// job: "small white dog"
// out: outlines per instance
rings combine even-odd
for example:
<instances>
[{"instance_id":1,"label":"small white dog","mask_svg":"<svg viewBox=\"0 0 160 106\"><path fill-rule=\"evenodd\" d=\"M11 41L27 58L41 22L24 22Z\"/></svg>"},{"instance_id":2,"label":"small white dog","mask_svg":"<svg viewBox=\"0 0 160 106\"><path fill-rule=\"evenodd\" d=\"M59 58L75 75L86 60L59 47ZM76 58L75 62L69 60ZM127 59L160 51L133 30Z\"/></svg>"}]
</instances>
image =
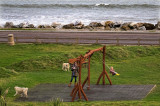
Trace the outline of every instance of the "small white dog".
<instances>
[{"instance_id":1,"label":"small white dog","mask_svg":"<svg viewBox=\"0 0 160 106\"><path fill-rule=\"evenodd\" d=\"M17 94L21 95L21 97L26 97L27 98L28 97L27 92L28 92L28 88L21 87L15 86L14 88L16 92L14 96L18 95Z\"/></svg>"}]
</instances>

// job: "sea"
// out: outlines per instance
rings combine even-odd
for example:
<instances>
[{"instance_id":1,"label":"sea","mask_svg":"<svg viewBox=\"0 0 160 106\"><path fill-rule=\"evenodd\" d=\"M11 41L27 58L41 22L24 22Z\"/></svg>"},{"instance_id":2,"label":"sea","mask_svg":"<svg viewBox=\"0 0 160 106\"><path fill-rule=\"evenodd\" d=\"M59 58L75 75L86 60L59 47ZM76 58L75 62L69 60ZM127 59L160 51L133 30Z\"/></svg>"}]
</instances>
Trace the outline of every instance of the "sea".
<instances>
[{"instance_id":1,"label":"sea","mask_svg":"<svg viewBox=\"0 0 160 106\"><path fill-rule=\"evenodd\" d=\"M160 22L160 0L0 0L0 25L4 25L6 21L7 22L12 22L15 24L26 23L30 23L35 25L46 24L50 24L54 22L61 23L62 25L65 24L74 23L78 21L80 22L80 21L86 25L90 23L91 22L103 22L107 21L122 22L122 23L127 22L146 22L156 24L159 20Z\"/></svg>"}]
</instances>

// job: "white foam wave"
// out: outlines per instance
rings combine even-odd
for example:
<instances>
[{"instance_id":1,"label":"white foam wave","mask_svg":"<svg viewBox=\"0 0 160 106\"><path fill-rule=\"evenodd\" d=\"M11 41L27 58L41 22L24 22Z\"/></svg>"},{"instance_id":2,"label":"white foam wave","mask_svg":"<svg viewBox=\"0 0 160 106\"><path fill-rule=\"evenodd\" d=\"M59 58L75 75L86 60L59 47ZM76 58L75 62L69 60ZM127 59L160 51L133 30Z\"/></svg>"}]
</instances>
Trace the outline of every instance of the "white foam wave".
<instances>
[{"instance_id":1,"label":"white foam wave","mask_svg":"<svg viewBox=\"0 0 160 106\"><path fill-rule=\"evenodd\" d=\"M108 4L95 4L95 6L106 6L110 4Z\"/></svg>"}]
</instances>

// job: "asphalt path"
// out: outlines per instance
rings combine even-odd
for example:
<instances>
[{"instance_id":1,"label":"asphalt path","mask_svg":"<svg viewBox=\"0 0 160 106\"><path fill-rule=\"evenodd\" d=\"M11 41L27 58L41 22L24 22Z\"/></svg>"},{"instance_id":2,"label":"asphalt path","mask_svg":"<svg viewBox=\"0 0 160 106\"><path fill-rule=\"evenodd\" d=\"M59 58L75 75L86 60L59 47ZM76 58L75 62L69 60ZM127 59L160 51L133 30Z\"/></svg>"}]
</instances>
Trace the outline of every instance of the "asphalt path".
<instances>
[{"instance_id":1,"label":"asphalt path","mask_svg":"<svg viewBox=\"0 0 160 106\"><path fill-rule=\"evenodd\" d=\"M146 97L156 86L157 85L91 85L90 88L90 90L87 90L87 86L84 86L83 90L87 97L89 101L115 101L134 100L140 100ZM28 90L28 98L20 97L15 100L18 101L40 101L42 102L56 100L57 97L65 102L71 102L72 98L73 97L69 95L71 94L73 87L73 85L70 87L67 86L67 84L42 84L35 86L35 87ZM77 93L75 100L76 102L79 98ZM82 100L84 100L82 93Z\"/></svg>"},{"instance_id":2,"label":"asphalt path","mask_svg":"<svg viewBox=\"0 0 160 106\"><path fill-rule=\"evenodd\" d=\"M67 39L70 38L75 38L82 39L84 40L79 40L79 43L95 43L95 40L90 40L92 39L102 39L98 41L98 43L103 44L114 44L117 42L114 40L102 40L105 39L118 39L116 38L123 39L130 39L128 40L120 40L119 43L129 44L129 43L133 44L137 44L137 41L133 40L134 39L140 39L142 40L147 39L149 40L147 41L141 41L141 44L156 45L158 45L160 42L160 33L146 32L79 32L64 32L46 31L0 31L0 37L6 37L9 35L7 34L14 34L15 37L22 37L43 38L45 39L40 39L44 41L42 42L48 42L52 43L56 42L52 39L55 38L66 38L58 41L60 42L58 43L71 43L75 42L76 39ZM33 40L29 39L28 38L27 42L34 42ZM18 41L21 42L25 42L24 38ZM5 39L1 38L0 39L0 41L5 41ZM152 39L151 42L149 39ZM89 40L87 40L88 38ZM156 40L158 41L155 41Z\"/></svg>"}]
</instances>

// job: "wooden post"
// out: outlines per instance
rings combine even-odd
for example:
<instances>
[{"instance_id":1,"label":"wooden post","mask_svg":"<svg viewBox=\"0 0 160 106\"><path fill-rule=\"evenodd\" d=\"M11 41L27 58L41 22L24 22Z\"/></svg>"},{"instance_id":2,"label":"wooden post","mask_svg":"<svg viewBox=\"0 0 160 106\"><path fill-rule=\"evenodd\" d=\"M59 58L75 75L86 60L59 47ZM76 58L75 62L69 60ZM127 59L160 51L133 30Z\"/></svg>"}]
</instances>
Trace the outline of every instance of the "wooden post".
<instances>
[{"instance_id":1,"label":"wooden post","mask_svg":"<svg viewBox=\"0 0 160 106\"><path fill-rule=\"evenodd\" d=\"M111 86L112 84L112 83L105 69L106 78L107 77L110 84Z\"/></svg>"},{"instance_id":2,"label":"wooden post","mask_svg":"<svg viewBox=\"0 0 160 106\"><path fill-rule=\"evenodd\" d=\"M35 37L36 43L38 43L38 37L37 36Z\"/></svg>"},{"instance_id":3,"label":"wooden post","mask_svg":"<svg viewBox=\"0 0 160 106\"><path fill-rule=\"evenodd\" d=\"M105 45L103 48L103 70L99 77L97 81L97 86L99 84L101 77L103 77L102 82L103 80L103 85L105 85L105 74L107 78L110 83L111 86L112 84L112 83L105 69Z\"/></svg>"},{"instance_id":4,"label":"wooden post","mask_svg":"<svg viewBox=\"0 0 160 106\"><path fill-rule=\"evenodd\" d=\"M105 50L106 46L104 46L103 49L103 85L105 85Z\"/></svg>"},{"instance_id":5,"label":"wooden post","mask_svg":"<svg viewBox=\"0 0 160 106\"><path fill-rule=\"evenodd\" d=\"M138 38L138 46L140 46L140 38Z\"/></svg>"},{"instance_id":6,"label":"wooden post","mask_svg":"<svg viewBox=\"0 0 160 106\"><path fill-rule=\"evenodd\" d=\"M16 43L18 43L18 37L15 37Z\"/></svg>"},{"instance_id":7,"label":"wooden post","mask_svg":"<svg viewBox=\"0 0 160 106\"><path fill-rule=\"evenodd\" d=\"M119 38L117 38L117 45L119 45Z\"/></svg>"},{"instance_id":8,"label":"wooden post","mask_svg":"<svg viewBox=\"0 0 160 106\"><path fill-rule=\"evenodd\" d=\"M96 44L98 44L98 37L96 40Z\"/></svg>"},{"instance_id":9,"label":"wooden post","mask_svg":"<svg viewBox=\"0 0 160 106\"><path fill-rule=\"evenodd\" d=\"M160 44L160 38L159 40L159 46Z\"/></svg>"},{"instance_id":10,"label":"wooden post","mask_svg":"<svg viewBox=\"0 0 160 106\"><path fill-rule=\"evenodd\" d=\"M90 87L90 59L91 57L89 55L88 60L88 86L87 88L89 91Z\"/></svg>"},{"instance_id":11,"label":"wooden post","mask_svg":"<svg viewBox=\"0 0 160 106\"><path fill-rule=\"evenodd\" d=\"M78 88L79 99L81 99L81 90L80 92L81 88L81 75L82 63L82 58L80 58L79 65L79 90Z\"/></svg>"},{"instance_id":12,"label":"wooden post","mask_svg":"<svg viewBox=\"0 0 160 106\"><path fill-rule=\"evenodd\" d=\"M101 78L103 74L103 72L102 72L99 77L96 84L98 85Z\"/></svg>"},{"instance_id":13,"label":"wooden post","mask_svg":"<svg viewBox=\"0 0 160 106\"><path fill-rule=\"evenodd\" d=\"M80 43L79 42L79 38L76 39L76 44Z\"/></svg>"},{"instance_id":14,"label":"wooden post","mask_svg":"<svg viewBox=\"0 0 160 106\"><path fill-rule=\"evenodd\" d=\"M8 34L8 44L12 46L13 45L15 45L14 39L14 35L12 34Z\"/></svg>"},{"instance_id":15,"label":"wooden post","mask_svg":"<svg viewBox=\"0 0 160 106\"><path fill-rule=\"evenodd\" d=\"M76 96L78 89L78 85L79 87L78 83L75 89L74 89L73 93L72 97L73 95L72 99L72 103L73 102Z\"/></svg>"},{"instance_id":16,"label":"wooden post","mask_svg":"<svg viewBox=\"0 0 160 106\"><path fill-rule=\"evenodd\" d=\"M88 79L88 75L87 77L84 81L82 85L82 89L83 88Z\"/></svg>"},{"instance_id":17,"label":"wooden post","mask_svg":"<svg viewBox=\"0 0 160 106\"><path fill-rule=\"evenodd\" d=\"M78 85L77 83L72 90L71 94L70 95L70 96L74 96L73 95Z\"/></svg>"},{"instance_id":18,"label":"wooden post","mask_svg":"<svg viewBox=\"0 0 160 106\"><path fill-rule=\"evenodd\" d=\"M56 43L58 43L58 38L54 38L56 39Z\"/></svg>"},{"instance_id":19,"label":"wooden post","mask_svg":"<svg viewBox=\"0 0 160 106\"><path fill-rule=\"evenodd\" d=\"M79 88L81 88L81 92L83 95L86 101L88 101L88 99L86 95L83 90L82 86Z\"/></svg>"},{"instance_id":20,"label":"wooden post","mask_svg":"<svg viewBox=\"0 0 160 106\"><path fill-rule=\"evenodd\" d=\"M76 96L77 91L78 93L79 99L82 99L81 93L82 93L86 101L88 101L88 99L84 92L82 88L81 81L81 77L82 63L82 56L81 56L79 61L77 62L79 67L79 72L78 70L79 74L79 81L77 85L72 92L74 93L70 95L74 96L72 98L72 100L73 102Z\"/></svg>"}]
</instances>

